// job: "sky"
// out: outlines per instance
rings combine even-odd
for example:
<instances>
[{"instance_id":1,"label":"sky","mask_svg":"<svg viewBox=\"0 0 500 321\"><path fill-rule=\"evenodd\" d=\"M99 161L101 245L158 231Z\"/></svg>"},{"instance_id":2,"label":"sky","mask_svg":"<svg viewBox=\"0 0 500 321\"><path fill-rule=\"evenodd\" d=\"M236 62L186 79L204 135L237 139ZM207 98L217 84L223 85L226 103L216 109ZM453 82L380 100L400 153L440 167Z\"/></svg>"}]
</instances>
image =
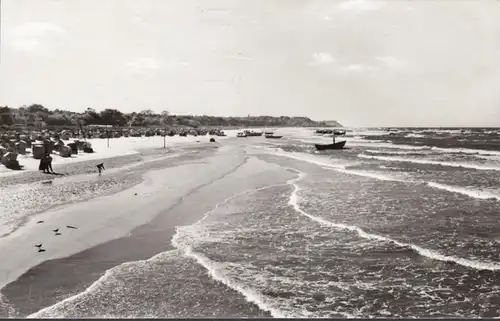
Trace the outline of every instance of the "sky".
<instances>
[{"instance_id":1,"label":"sky","mask_svg":"<svg viewBox=\"0 0 500 321\"><path fill-rule=\"evenodd\" d=\"M50 109L63 109L81 112L90 107L99 110L114 108L127 112L149 109L159 112L166 110L175 114L187 114L225 116L267 115L307 116L315 120L336 120L347 126L500 126L500 0L172 0L1 0L1 17L0 104L14 107L38 103Z\"/></svg>"}]
</instances>

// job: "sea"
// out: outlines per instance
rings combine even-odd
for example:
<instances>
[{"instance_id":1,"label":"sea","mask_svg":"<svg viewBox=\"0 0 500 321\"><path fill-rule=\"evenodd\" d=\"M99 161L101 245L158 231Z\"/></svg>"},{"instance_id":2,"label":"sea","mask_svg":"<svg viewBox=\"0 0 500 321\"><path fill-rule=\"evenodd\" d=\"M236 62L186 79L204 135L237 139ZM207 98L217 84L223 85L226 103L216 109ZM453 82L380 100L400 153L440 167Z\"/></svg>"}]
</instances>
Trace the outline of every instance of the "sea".
<instances>
[{"instance_id":1,"label":"sea","mask_svg":"<svg viewBox=\"0 0 500 321\"><path fill-rule=\"evenodd\" d=\"M110 317L292 317L315 318L413 318L446 317L463 318L500 317L500 128L365 128L349 129L344 137L336 137L336 141L347 140L346 149L334 151L315 151L314 143L331 143L332 136L316 134L313 129L297 128L276 130L285 137L279 140L252 137L252 157L278 165L290 172L290 179L281 183L240 192L218 202L194 224L177 227L171 242L172 249L143 260L127 262L107 269L90 286L32 314L31 317L76 317L87 316Z\"/></svg>"}]
</instances>

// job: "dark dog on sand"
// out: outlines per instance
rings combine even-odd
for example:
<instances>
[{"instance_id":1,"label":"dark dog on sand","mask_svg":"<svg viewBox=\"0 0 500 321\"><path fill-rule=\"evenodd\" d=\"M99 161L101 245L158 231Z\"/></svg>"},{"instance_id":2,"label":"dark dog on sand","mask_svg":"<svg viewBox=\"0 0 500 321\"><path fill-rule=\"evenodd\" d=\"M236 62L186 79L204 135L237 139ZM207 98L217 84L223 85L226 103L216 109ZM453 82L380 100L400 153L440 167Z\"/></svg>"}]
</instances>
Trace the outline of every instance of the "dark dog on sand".
<instances>
[{"instance_id":1,"label":"dark dog on sand","mask_svg":"<svg viewBox=\"0 0 500 321\"><path fill-rule=\"evenodd\" d=\"M104 171L105 169L103 163L101 163L95 166L98 168L99 176L101 175L103 169Z\"/></svg>"}]
</instances>

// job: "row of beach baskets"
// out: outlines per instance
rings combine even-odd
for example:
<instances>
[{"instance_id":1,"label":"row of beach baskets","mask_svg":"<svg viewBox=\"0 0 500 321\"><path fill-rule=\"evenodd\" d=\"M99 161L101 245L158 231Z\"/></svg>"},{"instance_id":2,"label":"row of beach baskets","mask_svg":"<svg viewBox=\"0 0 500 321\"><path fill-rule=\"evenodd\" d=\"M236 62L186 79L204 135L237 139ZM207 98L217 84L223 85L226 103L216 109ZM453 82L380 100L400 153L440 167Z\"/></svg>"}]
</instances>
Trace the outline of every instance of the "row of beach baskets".
<instances>
[{"instance_id":1,"label":"row of beach baskets","mask_svg":"<svg viewBox=\"0 0 500 321\"><path fill-rule=\"evenodd\" d=\"M32 144L32 152L33 158L37 159L41 159L45 154L49 154L54 151L58 152L61 157L70 157L79 153L79 150L85 153L94 153L90 143L81 141L75 141L66 145L61 141L56 143L52 141L45 141L43 142L37 142Z\"/></svg>"}]
</instances>

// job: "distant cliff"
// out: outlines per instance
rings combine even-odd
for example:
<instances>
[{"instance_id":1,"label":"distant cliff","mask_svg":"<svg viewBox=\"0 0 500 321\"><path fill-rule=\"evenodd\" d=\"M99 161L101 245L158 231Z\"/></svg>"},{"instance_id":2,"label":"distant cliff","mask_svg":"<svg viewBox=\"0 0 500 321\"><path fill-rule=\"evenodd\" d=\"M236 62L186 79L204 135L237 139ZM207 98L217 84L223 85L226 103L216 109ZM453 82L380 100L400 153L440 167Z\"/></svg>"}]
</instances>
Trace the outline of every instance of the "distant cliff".
<instances>
[{"instance_id":1,"label":"distant cliff","mask_svg":"<svg viewBox=\"0 0 500 321\"><path fill-rule=\"evenodd\" d=\"M45 126L59 126L100 125L150 127L176 127L180 126L193 127L303 127L323 127L342 126L335 121L321 122L314 121L307 117L294 117L282 116L278 117L266 116L229 117L182 115L173 115L166 111L160 113L156 113L150 110L144 110L140 112L124 113L115 109L106 109L99 112L90 108L80 113L63 110L50 110L39 104L34 104L27 106L23 106L19 108L4 107L0 107L0 125L9 126L13 125L20 126L38 126L42 124Z\"/></svg>"},{"instance_id":2,"label":"distant cliff","mask_svg":"<svg viewBox=\"0 0 500 321\"><path fill-rule=\"evenodd\" d=\"M343 125L338 122L334 120L330 120L326 121L324 121L320 122L325 125L322 126L327 127L344 127Z\"/></svg>"}]
</instances>

